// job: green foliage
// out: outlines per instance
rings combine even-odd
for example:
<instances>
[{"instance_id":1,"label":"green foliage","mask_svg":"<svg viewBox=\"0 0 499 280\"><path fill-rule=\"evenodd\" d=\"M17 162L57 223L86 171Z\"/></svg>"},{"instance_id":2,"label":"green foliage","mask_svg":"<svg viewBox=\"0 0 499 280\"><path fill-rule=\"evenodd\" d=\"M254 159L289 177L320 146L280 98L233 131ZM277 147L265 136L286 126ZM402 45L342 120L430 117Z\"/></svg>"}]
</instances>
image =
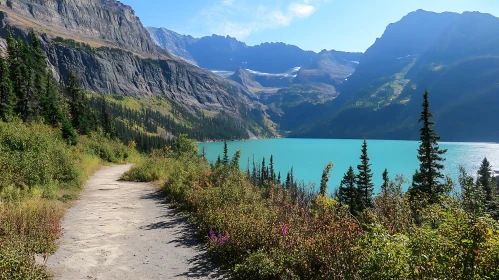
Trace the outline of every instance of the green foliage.
<instances>
[{"instance_id":1,"label":"green foliage","mask_svg":"<svg viewBox=\"0 0 499 280\"><path fill-rule=\"evenodd\" d=\"M420 167L413 177L413 181L410 192L414 200L423 199L427 199L429 203L434 203L439 201L441 195L443 195L447 190L446 185L441 181L445 178L441 171L444 167L442 163L445 159L442 157L447 151L439 148L438 140L441 139L433 128L434 124L431 120L433 116L429 109L428 91L425 91L424 96L424 101L422 105L423 109L419 121L423 123L420 132L420 146L418 150L418 158L420 162Z\"/></svg>"},{"instance_id":2,"label":"green foliage","mask_svg":"<svg viewBox=\"0 0 499 280\"><path fill-rule=\"evenodd\" d=\"M331 169L333 168L333 163L331 162L327 164L323 171L322 178L321 177L320 191L319 193L324 196L328 195L327 194L327 184L329 180L330 176Z\"/></svg>"},{"instance_id":3,"label":"green foliage","mask_svg":"<svg viewBox=\"0 0 499 280\"><path fill-rule=\"evenodd\" d=\"M15 97L12 90L12 84L10 78L10 71L8 66L4 58L0 56L0 120L7 121L13 114L13 109L15 102Z\"/></svg>"},{"instance_id":4,"label":"green foliage","mask_svg":"<svg viewBox=\"0 0 499 280\"><path fill-rule=\"evenodd\" d=\"M133 148L125 146L124 144L117 140L111 140L107 138L107 136L102 133L98 132L92 132L87 136L81 137L79 142L84 152L88 154L96 156L102 159L103 161L113 163L121 163L126 162L129 157L133 154L136 153Z\"/></svg>"},{"instance_id":5,"label":"green foliage","mask_svg":"<svg viewBox=\"0 0 499 280\"><path fill-rule=\"evenodd\" d=\"M357 187L358 203L359 211L361 212L365 209L373 207L372 195L373 196L374 185L372 181L373 174L370 167L369 158L367 152L367 142L365 138L362 147L362 153L360 157L361 161L361 164L357 166L359 172L357 175Z\"/></svg>"},{"instance_id":6,"label":"green foliage","mask_svg":"<svg viewBox=\"0 0 499 280\"><path fill-rule=\"evenodd\" d=\"M499 274L499 268L495 265L499 260L499 222L480 215L471 215L462 202L452 198L443 198L442 204L432 204L420 210L420 219L417 225L412 218L409 197L402 189L405 179L398 175L394 181L390 181L386 170L383 191L374 198L375 204L361 214L362 224L350 214L345 204L325 196L316 194L309 200L305 194L295 194L295 189L286 187L295 184L292 172L288 173L287 183L281 186L268 179L270 168L262 162L261 166L253 165L253 172L243 172L234 166L225 166L221 163L210 166L202 156L165 149L156 151L145 162L134 167L124 178L130 180L160 180L165 192L179 208L188 211L214 258L233 270L233 276L237 279L495 279ZM358 199L354 169L350 167L342 184L353 190L352 201ZM237 151L232 162L239 157Z\"/></svg>"},{"instance_id":7,"label":"green foliage","mask_svg":"<svg viewBox=\"0 0 499 280\"><path fill-rule=\"evenodd\" d=\"M349 208L351 213L355 215L359 214L359 199L358 190L356 186L356 176L354 170L351 165L346 173L345 173L338 190L337 200L343 205L347 205Z\"/></svg>"},{"instance_id":8,"label":"green foliage","mask_svg":"<svg viewBox=\"0 0 499 280\"><path fill-rule=\"evenodd\" d=\"M54 182L56 182L62 185L79 186L83 180L81 172L78 167L78 158L59 135L57 131L40 124L35 123L31 124L24 124L18 121L8 123L0 122L0 166L2 166L0 174L0 188L12 185L23 188L40 187L46 186Z\"/></svg>"}]
</instances>

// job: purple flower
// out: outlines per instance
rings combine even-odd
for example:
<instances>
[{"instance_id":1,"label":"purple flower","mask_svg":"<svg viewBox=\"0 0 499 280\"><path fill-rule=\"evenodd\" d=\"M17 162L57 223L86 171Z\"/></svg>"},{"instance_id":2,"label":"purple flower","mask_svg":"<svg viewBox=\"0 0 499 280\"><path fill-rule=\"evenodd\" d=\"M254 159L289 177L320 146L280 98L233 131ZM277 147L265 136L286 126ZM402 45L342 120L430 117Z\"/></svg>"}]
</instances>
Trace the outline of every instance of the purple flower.
<instances>
[{"instance_id":1,"label":"purple flower","mask_svg":"<svg viewBox=\"0 0 499 280\"><path fill-rule=\"evenodd\" d=\"M283 226L281 230L282 235L286 235L287 234L287 230L286 226Z\"/></svg>"},{"instance_id":2,"label":"purple flower","mask_svg":"<svg viewBox=\"0 0 499 280\"><path fill-rule=\"evenodd\" d=\"M212 240L216 238L216 236L213 230L211 228L209 234L210 240Z\"/></svg>"}]
</instances>

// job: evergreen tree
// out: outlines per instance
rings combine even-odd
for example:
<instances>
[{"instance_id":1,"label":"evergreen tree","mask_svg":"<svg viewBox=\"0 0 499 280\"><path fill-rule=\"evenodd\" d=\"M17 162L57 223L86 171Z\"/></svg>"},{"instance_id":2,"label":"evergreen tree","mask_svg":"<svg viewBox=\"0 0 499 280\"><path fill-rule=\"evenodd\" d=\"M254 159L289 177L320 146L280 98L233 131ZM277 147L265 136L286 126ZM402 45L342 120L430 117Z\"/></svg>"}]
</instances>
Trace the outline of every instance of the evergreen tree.
<instances>
[{"instance_id":1,"label":"evergreen tree","mask_svg":"<svg viewBox=\"0 0 499 280\"><path fill-rule=\"evenodd\" d=\"M66 94L69 99L69 103L71 119L71 123L74 129L78 130L82 134L88 134L90 131L90 114L88 106L86 102L83 90L80 85L79 81L75 74L71 72L66 82Z\"/></svg>"},{"instance_id":2,"label":"evergreen tree","mask_svg":"<svg viewBox=\"0 0 499 280\"><path fill-rule=\"evenodd\" d=\"M56 126L62 121L63 117L61 106L60 94L56 85L55 78L54 78L51 71L47 71L46 84L40 102L45 123L54 126Z\"/></svg>"},{"instance_id":3,"label":"evergreen tree","mask_svg":"<svg viewBox=\"0 0 499 280\"><path fill-rule=\"evenodd\" d=\"M356 186L356 176L354 170L351 165L348 170L344 175L342 180L337 194L339 202L343 205L348 205L351 213L355 215L357 214L359 206L359 199L358 190Z\"/></svg>"},{"instance_id":4,"label":"evergreen tree","mask_svg":"<svg viewBox=\"0 0 499 280\"><path fill-rule=\"evenodd\" d=\"M272 154L270 158L269 173L269 178L272 183L275 184L276 178L274 168L273 156Z\"/></svg>"},{"instance_id":5,"label":"evergreen tree","mask_svg":"<svg viewBox=\"0 0 499 280\"><path fill-rule=\"evenodd\" d=\"M239 163L241 156L241 151L239 150L237 150L234 155L231 162L231 167L235 170L239 170Z\"/></svg>"},{"instance_id":6,"label":"evergreen tree","mask_svg":"<svg viewBox=\"0 0 499 280\"><path fill-rule=\"evenodd\" d=\"M323 171L323 172L320 185L320 195L325 196L327 195L327 184L329 180L330 176L330 172L333 167L333 162L332 164L331 162L327 164Z\"/></svg>"},{"instance_id":7,"label":"evergreen tree","mask_svg":"<svg viewBox=\"0 0 499 280\"><path fill-rule=\"evenodd\" d=\"M428 91L425 91L424 96L424 101L422 105L423 109L419 121L423 123L422 127L420 130L420 146L418 150L418 158L420 162L420 166L413 177L413 182L409 191L412 200L417 199L426 199L431 203L435 203L439 201L439 196L445 193L446 189L446 185L441 181L445 178L441 171L444 167L442 163L445 159L442 157L446 152L447 150L439 148L438 140L441 139L433 128L434 124L431 120L433 116L429 109Z\"/></svg>"},{"instance_id":8,"label":"evergreen tree","mask_svg":"<svg viewBox=\"0 0 499 280\"><path fill-rule=\"evenodd\" d=\"M34 94L33 100L39 100L47 93L45 88L47 84L46 80L47 76L47 65L45 61L45 54L41 47L40 41L34 31L32 30L30 34L31 42L31 59L33 71L33 80ZM40 110L42 110L41 106L43 106L38 102L36 102L31 105L33 111L35 115L39 115Z\"/></svg>"},{"instance_id":9,"label":"evergreen tree","mask_svg":"<svg viewBox=\"0 0 499 280\"><path fill-rule=\"evenodd\" d=\"M361 164L357 166L359 172L357 176L357 184L359 199L360 204L358 205L360 211L369 208L373 207L373 198L372 200L374 185L372 179L373 175L370 167L369 158L367 152L367 142L365 138L362 147L362 153L360 157L361 161Z\"/></svg>"},{"instance_id":10,"label":"evergreen tree","mask_svg":"<svg viewBox=\"0 0 499 280\"><path fill-rule=\"evenodd\" d=\"M104 96L102 96L101 115L101 119L100 121L103 131L107 137L111 138L111 139L116 137L116 132L115 123L110 111L108 104Z\"/></svg>"},{"instance_id":11,"label":"evergreen tree","mask_svg":"<svg viewBox=\"0 0 499 280\"><path fill-rule=\"evenodd\" d=\"M61 129L62 134L63 138L64 139L68 141L68 143L74 146L78 143L78 137L70 123L67 119L66 117L63 117L61 121L62 124Z\"/></svg>"},{"instance_id":12,"label":"evergreen tree","mask_svg":"<svg viewBox=\"0 0 499 280\"><path fill-rule=\"evenodd\" d=\"M9 69L10 79L12 86L12 90L14 97L16 100L16 104L15 109L17 113L17 97L21 95L22 87L21 66L20 49L19 44L14 38L10 30L8 30L7 45L7 52L8 56L7 63Z\"/></svg>"},{"instance_id":13,"label":"evergreen tree","mask_svg":"<svg viewBox=\"0 0 499 280\"><path fill-rule=\"evenodd\" d=\"M224 143L223 158L222 163L224 166L228 166L229 164L228 147L227 143L225 140Z\"/></svg>"},{"instance_id":14,"label":"evergreen tree","mask_svg":"<svg viewBox=\"0 0 499 280\"><path fill-rule=\"evenodd\" d=\"M12 84L10 79L10 75L9 68L4 58L0 56L0 120L6 121L13 115L15 103L15 97L12 90Z\"/></svg>"},{"instance_id":15,"label":"evergreen tree","mask_svg":"<svg viewBox=\"0 0 499 280\"><path fill-rule=\"evenodd\" d=\"M382 193L386 193L389 187L390 183L390 181L388 171L389 170L385 169L382 175L383 183L381 187L381 191Z\"/></svg>"},{"instance_id":16,"label":"evergreen tree","mask_svg":"<svg viewBox=\"0 0 499 280\"><path fill-rule=\"evenodd\" d=\"M490 164L486 157L484 158L478 171L477 172L477 176L476 185L480 188L482 189L485 194L485 200L490 203L493 199L494 193L494 188L496 184L495 179L492 175L492 169Z\"/></svg>"}]
</instances>

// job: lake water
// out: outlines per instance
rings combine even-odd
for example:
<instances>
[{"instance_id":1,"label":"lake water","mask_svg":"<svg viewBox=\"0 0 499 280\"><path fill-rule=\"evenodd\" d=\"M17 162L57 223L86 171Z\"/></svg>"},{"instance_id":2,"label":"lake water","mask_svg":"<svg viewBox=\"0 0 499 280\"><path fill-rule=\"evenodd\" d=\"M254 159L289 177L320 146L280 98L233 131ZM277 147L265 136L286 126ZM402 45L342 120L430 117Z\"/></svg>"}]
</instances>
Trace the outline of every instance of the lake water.
<instances>
[{"instance_id":1,"label":"lake water","mask_svg":"<svg viewBox=\"0 0 499 280\"><path fill-rule=\"evenodd\" d=\"M271 155L273 155L276 173L281 171L281 177L285 178L288 171L293 167L295 178L300 179L307 183L312 182L318 186L320 181L323 169L328 162L333 162L334 166L331 173L328 192L331 193L339 185L344 173L352 166L357 171L356 167L360 162L362 140L326 139L265 139L261 140L253 140L228 142L229 153L232 157L236 150L241 150L242 154L240 166L245 171L249 159L251 164L254 155L256 163L260 163L265 156L267 165ZM418 168L417 151L419 145L418 141L374 140L368 140L368 152L374 175L375 191L377 192L382 182L382 174L385 168L389 170L390 178L394 178L396 174L403 174L410 181L414 172ZM495 170L499 170L499 144L491 143L444 143L439 145L447 150L444 173L451 176L457 184L459 164L465 166L469 172L475 174L483 158L487 157ZM219 142L212 143L199 143L200 150L204 148L209 162L215 162L218 156L223 154L223 143Z\"/></svg>"}]
</instances>

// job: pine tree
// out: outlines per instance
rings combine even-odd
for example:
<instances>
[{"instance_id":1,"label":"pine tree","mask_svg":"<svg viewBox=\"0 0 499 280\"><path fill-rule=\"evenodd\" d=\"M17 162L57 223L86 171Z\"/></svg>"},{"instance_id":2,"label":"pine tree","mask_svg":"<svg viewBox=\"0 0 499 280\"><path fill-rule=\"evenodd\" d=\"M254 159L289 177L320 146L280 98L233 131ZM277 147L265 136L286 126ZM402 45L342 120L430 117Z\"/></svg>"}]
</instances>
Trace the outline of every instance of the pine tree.
<instances>
[{"instance_id":1,"label":"pine tree","mask_svg":"<svg viewBox=\"0 0 499 280\"><path fill-rule=\"evenodd\" d=\"M276 179L274 167L273 156L272 154L270 158L269 173L269 178L272 183L275 184Z\"/></svg>"},{"instance_id":2,"label":"pine tree","mask_svg":"<svg viewBox=\"0 0 499 280\"><path fill-rule=\"evenodd\" d=\"M382 194L386 194L390 184L390 181L388 171L389 170L385 169L382 175L383 183L381 187L381 192Z\"/></svg>"},{"instance_id":3,"label":"pine tree","mask_svg":"<svg viewBox=\"0 0 499 280\"><path fill-rule=\"evenodd\" d=\"M359 172L357 176L357 184L359 199L359 210L361 211L365 209L373 207L373 198L372 200L374 185L372 179L373 175L370 166L369 159L367 151L367 142L365 138L362 147L362 153L360 157L361 161L361 164L357 166Z\"/></svg>"},{"instance_id":4,"label":"pine tree","mask_svg":"<svg viewBox=\"0 0 499 280\"><path fill-rule=\"evenodd\" d=\"M32 30L30 34L31 42L31 50L33 74L33 85L34 91L33 95L33 100L40 100L44 96L46 92L45 88L47 84L46 80L47 76L47 65L45 61L45 54L41 47L40 41L34 31ZM40 110L42 110L41 106L43 106L38 102L31 104L34 115L39 115Z\"/></svg>"},{"instance_id":5,"label":"pine tree","mask_svg":"<svg viewBox=\"0 0 499 280\"><path fill-rule=\"evenodd\" d=\"M68 141L68 143L74 146L78 143L78 137L70 123L67 119L66 117L63 117L61 121L62 124L61 129L62 134L63 138L64 139Z\"/></svg>"},{"instance_id":6,"label":"pine tree","mask_svg":"<svg viewBox=\"0 0 499 280\"><path fill-rule=\"evenodd\" d=\"M61 106L60 94L56 85L55 77L54 79L51 71L47 71L46 84L40 102L42 110L42 114L46 124L56 126L62 121L63 117Z\"/></svg>"},{"instance_id":7,"label":"pine tree","mask_svg":"<svg viewBox=\"0 0 499 280\"><path fill-rule=\"evenodd\" d=\"M77 130L82 134L88 134L90 131L90 114L88 106L85 99L84 93L76 76L73 72L71 72L66 82L66 94L69 99L69 103L71 119L71 124L73 128Z\"/></svg>"},{"instance_id":8,"label":"pine tree","mask_svg":"<svg viewBox=\"0 0 499 280\"><path fill-rule=\"evenodd\" d=\"M484 158L478 171L477 172L477 176L476 185L480 188L482 189L485 194L485 200L490 203L493 199L495 183L495 178L492 177L491 172L492 174L492 169L490 164L486 157Z\"/></svg>"},{"instance_id":9,"label":"pine tree","mask_svg":"<svg viewBox=\"0 0 499 280\"><path fill-rule=\"evenodd\" d=\"M423 109L419 122L424 123L420 131L420 146L418 150L418 158L420 162L420 166L413 177L413 182L409 191L412 200L427 199L428 202L435 203L439 201L439 196L446 191L446 185L441 181L445 178L441 171L444 167L442 163L445 159L442 157L446 152L447 150L439 148L438 140L440 139L435 130L431 128L435 125L431 120L433 116L429 109L428 91L425 91L424 96L424 101L422 105Z\"/></svg>"},{"instance_id":10,"label":"pine tree","mask_svg":"<svg viewBox=\"0 0 499 280\"><path fill-rule=\"evenodd\" d=\"M320 195L325 196L327 195L327 184L329 180L330 176L330 172L333 167L333 163L329 162L324 169L323 172L320 185Z\"/></svg>"},{"instance_id":11,"label":"pine tree","mask_svg":"<svg viewBox=\"0 0 499 280\"><path fill-rule=\"evenodd\" d=\"M10 75L9 68L4 58L0 56L0 120L6 121L13 115L15 103L15 97L13 93L11 80L10 79Z\"/></svg>"},{"instance_id":12,"label":"pine tree","mask_svg":"<svg viewBox=\"0 0 499 280\"><path fill-rule=\"evenodd\" d=\"M337 196L340 203L344 205L348 205L351 213L355 215L358 213L359 205L359 199L358 190L356 186L356 176L354 170L351 165L348 170L344 175L339 188Z\"/></svg>"},{"instance_id":13,"label":"pine tree","mask_svg":"<svg viewBox=\"0 0 499 280\"><path fill-rule=\"evenodd\" d=\"M228 166L229 164L228 147L227 143L228 142L224 141L224 145L223 158L222 163L224 166Z\"/></svg>"},{"instance_id":14,"label":"pine tree","mask_svg":"<svg viewBox=\"0 0 499 280\"><path fill-rule=\"evenodd\" d=\"M115 123L110 111L109 106L104 96L102 96L101 105L101 119L100 121L103 131L107 137L112 139L116 137L116 132Z\"/></svg>"}]
</instances>

